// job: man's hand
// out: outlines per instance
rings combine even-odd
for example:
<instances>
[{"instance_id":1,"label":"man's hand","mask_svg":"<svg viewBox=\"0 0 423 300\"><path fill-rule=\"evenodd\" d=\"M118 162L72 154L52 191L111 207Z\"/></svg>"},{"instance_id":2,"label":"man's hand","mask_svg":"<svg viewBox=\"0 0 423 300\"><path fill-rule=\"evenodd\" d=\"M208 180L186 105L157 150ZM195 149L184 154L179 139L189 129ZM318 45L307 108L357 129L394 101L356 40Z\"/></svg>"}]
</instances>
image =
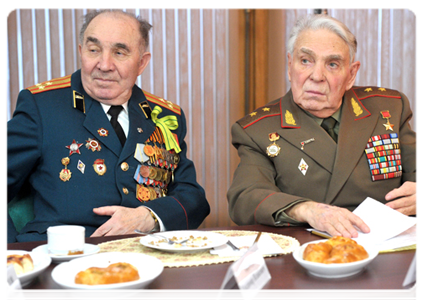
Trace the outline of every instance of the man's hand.
<instances>
[{"instance_id":1,"label":"man's hand","mask_svg":"<svg viewBox=\"0 0 423 300\"><path fill-rule=\"evenodd\" d=\"M401 186L391 191L385 196L385 200L390 201L386 205L393 209L394 209L406 215L416 215L416 183L407 181Z\"/></svg>"},{"instance_id":2,"label":"man's hand","mask_svg":"<svg viewBox=\"0 0 423 300\"><path fill-rule=\"evenodd\" d=\"M138 229L142 231L148 231L155 227L155 222L151 215L149 211L146 207L141 206L137 208L130 208L119 206L103 206L105 207L94 208L94 213L101 215L107 215L112 217L96 230L92 235L92 237L114 235L133 234L135 229Z\"/></svg>"},{"instance_id":3,"label":"man's hand","mask_svg":"<svg viewBox=\"0 0 423 300\"><path fill-rule=\"evenodd\" d=\"M350 238L354 238L358 236L358 230L364 233L370 232L370 228L357 216L347 209L316 202L312 201L305 201L297 204L286 211L287 214L298 221L302 222L306 222L315 229L327 232L328 233L333 236L341 236Z\"/></svg>"}]
</instances>

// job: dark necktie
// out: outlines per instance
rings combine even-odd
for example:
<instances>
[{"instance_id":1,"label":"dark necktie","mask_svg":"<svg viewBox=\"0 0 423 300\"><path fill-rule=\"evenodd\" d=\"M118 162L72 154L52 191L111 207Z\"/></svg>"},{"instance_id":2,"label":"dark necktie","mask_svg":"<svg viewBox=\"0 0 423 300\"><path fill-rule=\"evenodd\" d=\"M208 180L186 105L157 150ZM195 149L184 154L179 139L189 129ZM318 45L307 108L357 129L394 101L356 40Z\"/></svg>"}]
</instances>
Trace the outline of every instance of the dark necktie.
<instances>
[{"instance_id":1,"label":"dark necktie","mask_svg":"<svg viewBox=\"0 0 423 300\"><path fill-rule=\"evenodd\" d=\"M115 131L122 145L123 146L126 140L126 137L122 128L119 122L118 121L118 116L121 111L124 108L121 106L111 106L109 110L108 109L108 114L111 115L111 121L110 119L111 124Z\"/></svg>"},{"instance_id":2,"label":"dark necktie","mask_svg":"<svg viewBox=\"0 0 423 300\"><path fill-rule=\"evenodd\" d=\"M337 141L337 136L334 130L334 128L337 122L333 117L329 117L324 119L321 125L327 132L332 138L336 143Z\"/></svg>"}]
</instances>

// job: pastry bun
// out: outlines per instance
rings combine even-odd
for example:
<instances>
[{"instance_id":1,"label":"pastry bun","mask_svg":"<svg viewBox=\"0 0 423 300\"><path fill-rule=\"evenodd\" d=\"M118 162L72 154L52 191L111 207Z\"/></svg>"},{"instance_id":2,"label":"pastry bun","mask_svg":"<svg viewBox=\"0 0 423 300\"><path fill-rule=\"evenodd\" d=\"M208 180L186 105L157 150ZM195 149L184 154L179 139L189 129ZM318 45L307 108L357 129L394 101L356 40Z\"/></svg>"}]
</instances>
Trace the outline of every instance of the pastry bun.
<instances>
[{"instance_id":1,"label":"pastry bun","mask_svg":"<svg viewBox=\"0 0 423 300\"><path fill-rule=\"evenodd\" d=\"M20 255L14 254L7 256L7 265L13 265L16 273L17 275L21 275L31 271L35 268L34 267L33 260L29 254Z\"/></svg>"},{"instance_id":2,"label":"pastry bun","mask_svg":"<svg viewBox=\"0 0 423 300\"><path fill-rule=\"evenodd\" d=\"M358 261L366 259L369 255L365 249L355 241L349 238L341 237L334 237L326 241L313 244L309 244L304 251L303 255L303 259L309 261L313 262L317 262L326 264L339 263L346 263Z\"/></svg>"},{"instance_id":3,"label":"pastry bun","mask_svg":"<svg viewBox=\"0 0 423 300\"><path fill-rule=\"evenodd\" d=\"M109 284L119 283L133 281L140 279L138 271L135 267L128 263L119 262L110 265L106 268L92 267L78 273L75 278L75 283L78 284L94 285Z\"/></svg>"}]
</instances>

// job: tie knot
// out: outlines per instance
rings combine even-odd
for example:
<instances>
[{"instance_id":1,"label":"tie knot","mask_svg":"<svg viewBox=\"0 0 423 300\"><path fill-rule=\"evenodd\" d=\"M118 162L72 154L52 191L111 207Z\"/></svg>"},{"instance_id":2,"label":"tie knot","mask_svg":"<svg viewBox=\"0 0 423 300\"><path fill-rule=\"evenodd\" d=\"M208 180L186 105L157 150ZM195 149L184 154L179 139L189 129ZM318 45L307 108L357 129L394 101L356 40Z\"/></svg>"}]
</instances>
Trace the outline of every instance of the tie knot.
<instances>
[{"instance_id":1,"label":"tie knot","mask_svg":"<svg viewBox=\"0 0 423 300\"><path fill-rule=\"evenodd\" d=\"M123 107L122 105L117 105L119 106L111 106L108 111L108 114L112 116L113 117L117 117L121 111L122 111Z\"/></svg>"},{"instance_id":2,"label":"tie knot","mask_svg":"<svg viewBox=\"0 0 423 300\"><path fill-rule=\"evenodd\" d=\"M321 125L326 131L334 128L337 121L332 117L329 117L324 119Z\"/></svg>"}]
</instances>

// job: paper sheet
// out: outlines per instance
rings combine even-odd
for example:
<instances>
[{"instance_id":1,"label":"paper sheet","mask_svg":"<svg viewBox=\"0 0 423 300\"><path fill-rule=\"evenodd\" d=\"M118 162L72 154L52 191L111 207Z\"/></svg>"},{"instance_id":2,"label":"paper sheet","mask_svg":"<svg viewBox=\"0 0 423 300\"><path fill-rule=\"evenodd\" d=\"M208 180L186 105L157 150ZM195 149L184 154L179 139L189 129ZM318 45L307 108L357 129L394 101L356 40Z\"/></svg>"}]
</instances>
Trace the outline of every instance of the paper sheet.
<instances>
[{"instance_id":1,"label":"paper sheet","mask_svg":"<svg viewBox=\"0 0 423 300\"><path fill-rule=\"evenodd\" d=\"M393 249L413 245L417 243L416 228L417 221L416 218L407 216L392 209L378 201L371 198L367 198L352 212L358 216L369 226L371 231L367 234L360 232L358 237L353 239L359 244L373 246L377 247L380 251ZM329 235L325 232L317 232L323 235ZM317 231L313 229L307 229L310 231Z\"/></svg>"}]
</instances>

